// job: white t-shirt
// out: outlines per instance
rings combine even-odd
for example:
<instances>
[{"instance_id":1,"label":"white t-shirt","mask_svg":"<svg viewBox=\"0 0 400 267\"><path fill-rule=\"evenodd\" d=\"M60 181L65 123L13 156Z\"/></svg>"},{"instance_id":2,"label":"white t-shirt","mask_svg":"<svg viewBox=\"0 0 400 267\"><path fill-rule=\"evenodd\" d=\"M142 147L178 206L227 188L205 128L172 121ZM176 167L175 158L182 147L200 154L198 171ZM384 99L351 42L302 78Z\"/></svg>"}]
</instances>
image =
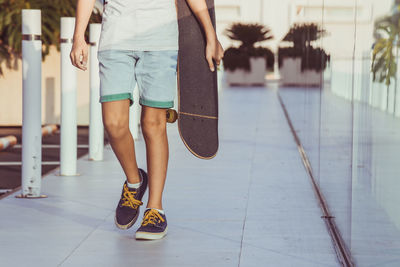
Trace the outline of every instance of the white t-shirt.
<instances>
[{"instance_id":1,"label":"white t-shirt","mask_svg":"<svg viewBox=\"0 0 400 267\"><path fill-rule=\"evenodd\" d=\"M175 0L105 0L103 12L102 29L99 44L99 51L113 49L146 51L163 50L178 50L178 27Z\"/></svg>"}]
</instances>

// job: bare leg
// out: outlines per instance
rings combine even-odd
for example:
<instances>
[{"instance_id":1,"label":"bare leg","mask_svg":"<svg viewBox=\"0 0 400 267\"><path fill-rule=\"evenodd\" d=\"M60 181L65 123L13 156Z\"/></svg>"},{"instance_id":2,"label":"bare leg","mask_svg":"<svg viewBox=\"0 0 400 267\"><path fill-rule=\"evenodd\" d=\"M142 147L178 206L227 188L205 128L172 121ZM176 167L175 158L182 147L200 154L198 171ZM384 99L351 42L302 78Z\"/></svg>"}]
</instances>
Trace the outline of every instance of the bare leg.
<instances>
[{"instance_id":1,"label":"bare leg","mask_svg":"<svg viewBox=\"0 0 400 267\"><path fill-rule=\"evenodd\" d=\"M134 141L129 128L129 99L106 102L102 102L102 109L103 123L110 139L111 146L123 169L129 183L139 183L140 181L136 159L134 145Z\"/></svg>"},{"instance_id":2,"label":"bare leg","mask_svg":"<svg viewBox=\"0 0 400 267\"><path fill-rule=\"evenodd\" d=\"M165 183L168 161L168 156L169 152L168 147L168 143L166 129L166 111L165 109L142 106L142 113L141 124L146 146L146 153L149 182L149 197L147 205L147 208L153 208L162 209L162 195Z\"/></svg>"}]
</instances>

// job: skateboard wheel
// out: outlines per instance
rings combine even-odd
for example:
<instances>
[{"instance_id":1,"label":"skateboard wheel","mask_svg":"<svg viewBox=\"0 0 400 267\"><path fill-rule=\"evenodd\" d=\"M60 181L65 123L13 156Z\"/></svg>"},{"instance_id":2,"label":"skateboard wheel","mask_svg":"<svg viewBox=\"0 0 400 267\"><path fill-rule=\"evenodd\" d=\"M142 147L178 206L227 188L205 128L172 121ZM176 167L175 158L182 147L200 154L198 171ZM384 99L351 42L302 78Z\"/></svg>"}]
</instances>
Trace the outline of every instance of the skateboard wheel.
<instances>
[{"instance_id":1,"label":"skateboard wheel","mask_svg":"<svg viewBox=\"0 0 400 267\"><path fill-rule=\"evenodd\" d=\"M171 109L167 109L166 114L167 122L169 123L173 123L177 120L178 116L177 112L176 111L176 110Z\"/></svg>"}]
</instances>

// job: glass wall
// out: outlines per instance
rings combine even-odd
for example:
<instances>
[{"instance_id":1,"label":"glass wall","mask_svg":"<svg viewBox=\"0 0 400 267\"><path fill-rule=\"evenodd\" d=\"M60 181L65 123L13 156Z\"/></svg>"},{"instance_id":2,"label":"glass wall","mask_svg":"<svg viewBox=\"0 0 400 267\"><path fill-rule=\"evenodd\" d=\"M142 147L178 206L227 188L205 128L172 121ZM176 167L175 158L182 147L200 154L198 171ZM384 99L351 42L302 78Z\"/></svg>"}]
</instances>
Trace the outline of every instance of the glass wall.
<instances>
[{"instance_id":1,"label":"glass wall","mask_svg":"<svg viewBox=\"0 0 400 267\"><path fill-rule=\"evenodd\" d=\"M398 64L399 14L399 1L387 0L319 0L295 1L290 2L290 25L304 25L293 33L303 54L299 59L284 59L280 67L281 83L278 91L309 159L316 180L334 218L336 224L356 266L400 266L400 84L397 79L400 75ZM280 47L296 47L296 44L281 42ZM323 57L324 53L319 48L323 49L330 57ZM308 23L314 23L317 28Z\"/></svg>"}]
</instances>

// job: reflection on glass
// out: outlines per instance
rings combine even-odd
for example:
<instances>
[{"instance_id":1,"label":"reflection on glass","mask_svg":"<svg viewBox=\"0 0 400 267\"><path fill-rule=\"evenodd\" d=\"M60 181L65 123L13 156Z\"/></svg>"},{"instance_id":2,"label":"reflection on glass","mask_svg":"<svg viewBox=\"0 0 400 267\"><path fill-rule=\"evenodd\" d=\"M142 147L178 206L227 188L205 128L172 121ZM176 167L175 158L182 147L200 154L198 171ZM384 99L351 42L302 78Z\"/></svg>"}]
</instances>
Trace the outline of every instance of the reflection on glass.
<instances>
[{"instance_id":1,"label":"reflection on glass","mask_svg":"<svg viewBox=\"0 0 400 267\"><path fill-rule=\"evenodd\" d=\"M361 81L355 88L356 94L354 104L354 139L353 176L352 241L351 248L357 263L361 266L373 264L380 266L400 266L400 213L398 207L400 200L397 193L400 189L398 159L400 155L400 120L397 112L399 103L397 92L399 74L398 69L398 52L399 18L398 9L399 1L378 1L384 5L385 9L377 9L381 13L373 18L374 25L369 28L373 33L372 39L361 36L357 36L356 42L367 43L365 47L359 47L354 53L364 55L357 64L361 70L355 74L356 79ZM362 23L357 22L357 28L362 27ZM378 2L373 0L374 7L378 6Z\"/></svg>"},{"instance_id":2,"label":"reflection on glass","mask_svg":"<svg viewBox=\"0 0 400 267\"><path fill-rule=\"evenodd\" d=\"M343 238L357 266L400 266L400 95L398 78L400 74L399 59L400 1L384 0L346 1L310 0L308 1L293 1L290 18L292 30L298 25L309 25L313 23L325 31L321 39L313 39L311 29L285 36L279 50L279 61L282 83L279 92L289 113L290 117L308 155L314 174L334 216ZM309 57L311 48L304 44L306 39L315 48L319 47L330 55L323 72L318 73L323 82L316 84L305 70L307 65L324 64L324 57ZM293 56L289 64L285 64L286 55L297 55L298 61ZM303 68L301 72L295 72L299 68Z\"/></svg>"},{"instance_id":3,"label":"reflection on glass","mask_svg":"<svg viewBox=\"0 0 400 267\"><path fill-rule=\"evenodd\" d=\"M257 22L268 26L274 38L256 45L270 48L267 68L274 80L280 80L279 94L283 101L296 131L308 156L315 177L344 240L357 266L400 266L400 147L400 68L399 64L400 0L258 0L251 3L260 3L260 15L256 12L249 14L251 9L245 7L244 1L221 1L221 10L226 10L226 14L219 17L221 29L226 30L236 21ZM272 54L276 57L275 66ZM235 47L241 47L238 42ZM237 53L232 56L242 56Z\"/></svg>"}]
</instances>

